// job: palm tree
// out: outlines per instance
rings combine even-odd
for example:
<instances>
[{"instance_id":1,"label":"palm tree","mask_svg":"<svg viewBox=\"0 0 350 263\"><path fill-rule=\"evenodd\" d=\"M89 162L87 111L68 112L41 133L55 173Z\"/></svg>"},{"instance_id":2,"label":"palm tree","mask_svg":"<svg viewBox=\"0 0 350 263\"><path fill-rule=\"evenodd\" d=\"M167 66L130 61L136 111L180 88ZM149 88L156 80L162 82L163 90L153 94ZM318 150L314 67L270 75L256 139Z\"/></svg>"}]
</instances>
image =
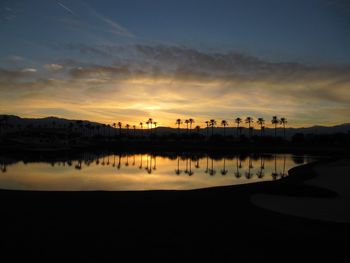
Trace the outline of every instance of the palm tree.
<instances>
[{"instance_id":1,"label":"palm tree","mask_svg":"<svg viewBox=\"0 0 350 263\"><path fill-rule=\"evenodd\" d=\"M187 118L185 121L185 123L187 126L187 132L188 134L189 130L188 126L190 122Z\"/></svg>"},{"instance_id":2,"label":"palm tree","mask_svg":"<svg viewBox=\"0 0 350 263\"><path fill-rule=\"evenodd\" d=\"M145 123L147 124L148 131L150 127L149 128L150 124L149 120L148 119Z\"/></svg>"},{"instance_id":3,"label":"palm tree","mask_svg":"<svg viewBox=\"0 0 350 263\"><path fill-rule=\"evenodd\" d=\"M277 134L277 124L279 124L279 120L277 116L273 116L271 122L275 127L275 138Z\"/></svg>"},{"instance_id":4,"label":"palm tree","mask_svg":"<svg viewBox=\"0 0 350 263\"><path fill-rule=\"evenodd\" d=\"M152 124L154 124L155 134L156 132L157 124L159 123L155 122Z\"/></svg>"},{"instance_id":5,"label":"palm tree","mask_svg":"<svg viewBox=\"0 0 350 263\"><path fill-rule=\"evenodd\" d=\"M192 129L192 124L195 123L195 120L191 118L189 119L190 127L190 134Z\"/></svg>"},{"instance_id":6,"label":"palm tree","mask_svg":"<svg viewBox=\"0 0 350 263\"><path fill-rule=\"evenodd\" d=\"M211 119L209 123L210 127L211 125L212 131L212 135L213 137L214 126L215 128L216 122L214 119Z\"/></svg>"},{"instance_id":7,"label":"palm tree","mask_svg":"<svg viewBox=\"0 0 350 263\"><path fill-rule=\"evenodd\" d=\"M235 122L237 125L237 132L236 130L237 134L237 138L238 137L238 133L240 137L241 134L240 125L241 122L242 124L242 119L239 117L238 116L235 120Z\"/></svg>"},{"instance_id":8,"label":"palm tree","mask_svg":"<svg viewBox=\"0 0 350 263\"><path fill-rule=\"evenodd\" d=\"M279 123L282 125L283 125L284 136L284 140L286 136L285 133L285 127L287 123L287 119L284 117L281 118Z\"/></svg>"},{"instance_id":9,"label":"palm tree","mask_svg":"<svg viewBox=\"0 0 350 263\"><path fill-rule=\"evenodd\" d=\"M227 125L228 127L228 122L226 120L222 120L221 122L221 126L225 127L224 128L224 137L225 135L225 129Z\"/></svg>"},{"instance_id":10,"label":"palm tree","mask_svg":"<svg viewBox=\"0 0 350 263\"><path fill-rule=\"evenodd\" d=\"M129 124L125 124L127 125L125 126L127 130L127 137L129 135L129 131L130 125Z\"/></svg>"},{"instance_id":11,"label":"palm tree","mask_svg":"<svg viewBox=\"0 0 350 263\"><path fill-rule=\"evenodd\" d=\"M200 132L200 128L201 128L198 124L195 128L195 131L196 129L198 136Z\"/></svg>"},{"instance_id":12,"label":"palm tree","mask_svg":"<svg viewBox=\"0 0 350 263\"><path fill-rule=\"evenodd\" d=\"M116 123L113 123L112 126L114 129L118 126L117 125ZM115 136L115 131L114 134Z\"/></svg>"},{"instance_id":13,"label":"palm tree","mask_svg":"<svg viewBox=\"0 0 350 263\"><path fill-rule=\"evenodd\" d=\"M136 125L131 126L133 127L134 135L135 137L136 133Z\"/></svg>"},{"instance_id":14,"label":"palm tree","mask_svg":"<svg viewBox=\"0 0 350 263\"><path fill-rule=\"evenodd\" d=\"M151 118L149 118L148 121L150 125L150 131L152 134L152 129L153 119Z\"/></svg>"},{"instance_id":15,"label":"palm tree","mask_svg":"<svg viewBox=\"0 0 350 263\"><path fill-rule=\"evenodd\" d=\"M141 133L143 136L143 122L140 122L139 124L141 128Z\"/></svg>"},{"instance_id":16,"label":"palm tree","mask_svg":"<svg viewBox=\"0 0 350 263\"><path fill-rule=\"evenodd\" d=\"M180 132L180 125L182 124L182 120L181 119L177 119L175 124L179 125L178 126L178 135Z\"/></svg>"},{"instance_id":17,"label":"palm tree","mask_svg":"<svg viewBox=\"0 0 350 263\"><path fill-rule=\"evenodd\" d=\"M122 123L121 122L117 122L119 123L117 124L119 128L119 134L121 137L122 131Z\"/></svg>"},{"instance_id":18,"label":"palm tree","mask_svg":"<svg viewBox=\"0 0 350 263\"><path fill-rule=\"evenodd\" d=\"M246 123L248 123L249 134L250 138L252 136L251 123L253 123L253 121L254 121L252 117L246 117L245 122Z\"/></svg>"},{"instance_id":19,"label":"palm tree","mask_svg":"<svg viewBox=\"0 0 350 263\"><path fill-rule=\"evenodd\" d=\"M204 123L206 123L207 129L207 138L209 135L209 123L211 122L207 121Z\"/></svg>"},{"instance_id":20,"label":"palm tree","mask_svg":"<svg viewBox=\"0 0 350 263\"><path fill-rule=\"evenodd\" d=\"M261 118L258 118L257 122L260 126L261 137L263 134L263 126L265 122L265 120L264 119L260 117Z\"/></svg>"}]
</instances>

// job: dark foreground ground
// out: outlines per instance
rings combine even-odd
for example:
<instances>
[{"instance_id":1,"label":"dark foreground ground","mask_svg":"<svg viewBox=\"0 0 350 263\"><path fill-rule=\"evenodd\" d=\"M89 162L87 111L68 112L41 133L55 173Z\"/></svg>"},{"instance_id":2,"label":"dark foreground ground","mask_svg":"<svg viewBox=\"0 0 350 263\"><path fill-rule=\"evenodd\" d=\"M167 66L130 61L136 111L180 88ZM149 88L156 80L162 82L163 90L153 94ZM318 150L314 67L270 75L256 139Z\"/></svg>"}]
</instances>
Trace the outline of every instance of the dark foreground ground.
<instances>
[{"instance_id":1,"label":"dark foreground ground","mask_svg":"<svg viewBox=\"0 0 350 263\"><path fill-rule=\"evenodd\" d=\"M263 193L332 198L336 193L304 184L303 181L316 175L311 168L313 164L292 169L289 176L281 181L239 186L214 188L190 191L109 192L38 192L0 191L1 213L1 244L0 248L2 257L11 256L10 262L14 262L16 258L35 259L43 259L49 262L56 260L74 260L75 262L130 261L137 258L143 261L158 259L163 261L208 260L215 262L227 261L236 262L316 262L324 259L330 262L349 262L348 239L350 235L349 224L333 223L283 215L254 206L250 201L251 196L257 193Z\"/></svg>"}]
</instances>

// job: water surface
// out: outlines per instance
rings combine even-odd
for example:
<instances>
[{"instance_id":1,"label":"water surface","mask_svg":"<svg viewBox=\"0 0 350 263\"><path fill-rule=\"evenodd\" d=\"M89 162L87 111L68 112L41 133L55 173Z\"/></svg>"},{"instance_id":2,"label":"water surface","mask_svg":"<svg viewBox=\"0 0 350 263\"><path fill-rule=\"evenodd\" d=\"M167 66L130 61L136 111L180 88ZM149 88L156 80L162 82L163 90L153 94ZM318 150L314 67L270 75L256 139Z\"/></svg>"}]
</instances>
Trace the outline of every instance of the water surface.
<instances>
[{"instance_id":1,"label":"water surface","mask_svg":"<svg viewBox=\"0 0 350 263\"><path fill-rule=\"evenodd\" d=\"M226 156L190 155L169 155L135 154L99 154L85 153L78 157L50 161L40 158L28 161L10 159L1 157L0 162L2 172L0 174L0 189L30 190L65 190L69 191L78 190L159 190L171 189L182 190L253 183L275 180L288 176L288 170L295 166L309 162L309 157L288 154L236 155Z\"/></svg>"}]
</instances>

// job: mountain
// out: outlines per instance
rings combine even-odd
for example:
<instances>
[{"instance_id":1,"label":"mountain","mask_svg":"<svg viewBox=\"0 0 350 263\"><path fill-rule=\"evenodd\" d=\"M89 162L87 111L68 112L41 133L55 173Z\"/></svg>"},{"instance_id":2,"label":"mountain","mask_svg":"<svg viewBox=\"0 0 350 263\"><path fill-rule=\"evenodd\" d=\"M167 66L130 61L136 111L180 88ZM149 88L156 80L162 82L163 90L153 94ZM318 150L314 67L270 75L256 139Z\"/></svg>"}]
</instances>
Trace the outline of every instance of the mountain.
<instances>
[{"instance_id":1,"label":"mountain","mask_svg":"<svg viewBox=\"0 0 350 263\"><path fill-rule=\"evenodd\" d=\"M0 122L11 130L23 129L27 127L41 128L45 129L46 128L50 129L55 128L57 129L71 127L86 129L90 129L93 127L101 132L118 134L119 128L114 129L114 128L101 123L93 122L86 120L72 120L50 116L51 117L39 118L23 118L12 115L0 115ZM298 128L286 128L286 137L289 138L297 133L310 134L323 134L346 133L350 133L350 123L331 126L317 126ZM178 133L178 129L169 127L157 127L156 130L152 129L155 134L161 135L173 133ZM238 130L234 127L226 127L225 131L226 135L236 135ZM207 134L211 135L212 131L210 127L208 131L206 127L199 130L199 133L203 135ZM274 128L265 128L265 135L274 136ZM214 134L224 134L224 127L216 127L214 130ZM277 136L283 136L283 128L279 127L277 131ZM242 128L242 135L248 135L248 128ZM180 130L180 133L186 133L187 131L184 124ZM255 129L253 133L255 135L260 135L260 129ZM135 133L140 135L141 131L138 125ZM147 128L145 125L143 132L147 132ZM126 132L125 127L122 127L122 132ZM131 134L134 132L131 127L129 133ZM196 132L193 128L191 133L197 133Z\"/></svg>"}]
</instances>

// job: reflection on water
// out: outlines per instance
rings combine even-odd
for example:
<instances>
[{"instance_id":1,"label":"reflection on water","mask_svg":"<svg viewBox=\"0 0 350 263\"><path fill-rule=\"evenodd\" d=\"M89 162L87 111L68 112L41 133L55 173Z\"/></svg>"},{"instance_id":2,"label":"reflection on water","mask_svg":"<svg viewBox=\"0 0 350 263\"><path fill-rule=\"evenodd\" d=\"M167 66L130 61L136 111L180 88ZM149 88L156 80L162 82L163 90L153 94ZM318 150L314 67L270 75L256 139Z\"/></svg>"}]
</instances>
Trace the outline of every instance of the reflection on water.
<instances>
[{"instance_id":1,"label":"reflection on water","mask_svg":"<svg viewBox=\"0 0 350 263\"><path fill-rule=\"evenodd\" d=\"M84 153L78 157L56 160L35 159L28 161L0 158L0 188L5 189L36 190L142 190L165 189L191 189L218 186L242 184L267 181L280 179L288 175L287 171L294 166L309 162L302 156L297 156L289 154L237 155L226 156L190 155L170 155L134 154L111 154L107 153L101 154Z\"/></svg>"}]
</instances>

